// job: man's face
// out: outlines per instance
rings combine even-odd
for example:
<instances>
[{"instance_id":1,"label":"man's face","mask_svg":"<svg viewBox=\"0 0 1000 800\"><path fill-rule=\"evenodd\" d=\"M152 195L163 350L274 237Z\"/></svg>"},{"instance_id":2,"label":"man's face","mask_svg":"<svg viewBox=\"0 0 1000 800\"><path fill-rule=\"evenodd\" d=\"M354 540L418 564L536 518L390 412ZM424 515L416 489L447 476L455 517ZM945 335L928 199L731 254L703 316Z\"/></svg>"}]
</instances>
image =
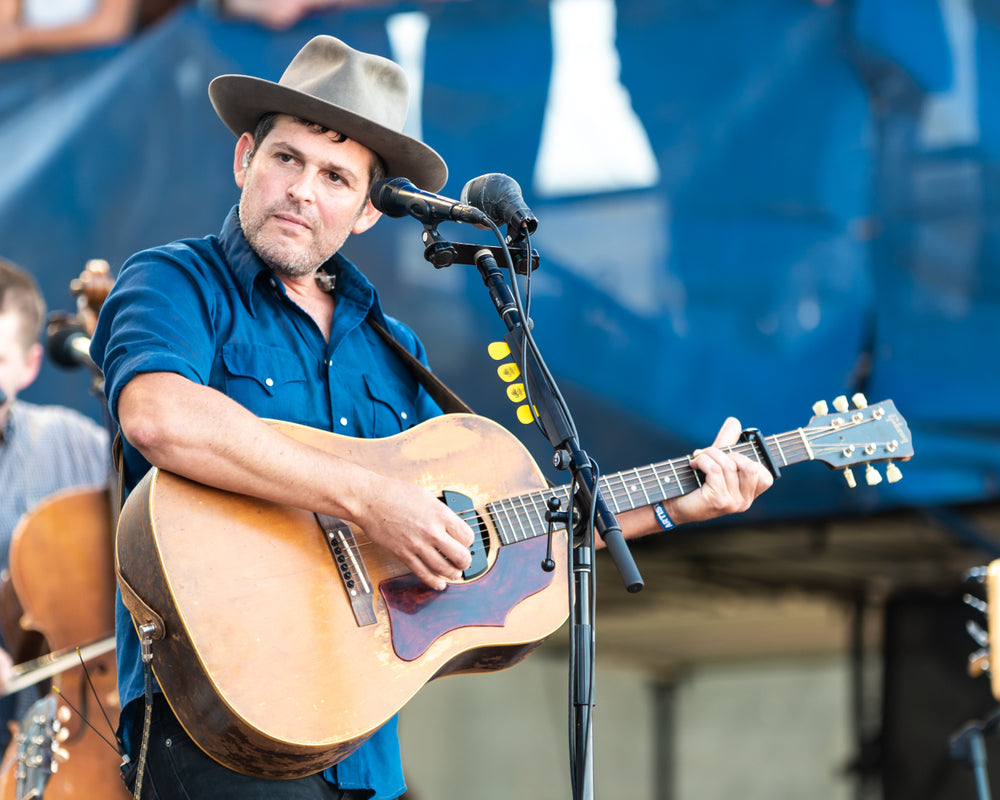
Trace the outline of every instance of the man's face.
<instances>
[{"instance_id":1,"label":"man's face","mask_svg":"<svg viewBox=\"0 0 1000 800\"><path fill-rule=\"evenodd\" d=\"M18 393L29 386L38 374L42 357L42 346L36 342L26 347L22 318L15 310L0 310L0 387L8 399L0 407L0 423L5 422L12 402Z\"/></svg>"},{"instance_id":2,"label":"man's face","mask_svg":"<svg viewBox=\"0 0 1000 800\"><path fill-rule=\"evenodd\" d=\"M350 234L367 230L380 216L368 201L370 168L375 154L353 140L338 142L333 132L321 132L289 116L280 115L245 168L241 156L253 146L253 138L246 133L238 141L236 153L236 180L242 191L239 209L241 224L248 241L261 258L279 275L298 277L310 275L339 249Z\"/></svg>"}]
</instances>

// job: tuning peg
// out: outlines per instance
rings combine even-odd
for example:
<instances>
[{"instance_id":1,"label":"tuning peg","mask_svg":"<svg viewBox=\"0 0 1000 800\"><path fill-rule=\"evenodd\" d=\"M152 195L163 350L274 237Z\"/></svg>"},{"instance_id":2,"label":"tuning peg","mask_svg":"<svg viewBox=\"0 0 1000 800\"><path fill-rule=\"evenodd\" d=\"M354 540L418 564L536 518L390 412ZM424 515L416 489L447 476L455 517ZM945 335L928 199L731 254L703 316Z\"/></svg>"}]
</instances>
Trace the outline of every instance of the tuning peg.
<instances>
[{"instance_id":1,"label":"tuning peg","mask_svg":"<svg viewBox=\"0 0 1000 800\"><path fill-rule=\"evenodd\" d=\"M511 351L506 343L502 341L493 342L488 345L488 352L490 357L494 360L498 361L509 356Z\"/></svg>"},{"instance_id":2,"label":"tuning peg","mask_svg":"<svg viewBox=\"0 0 1000 800\"><path fill-rule=\"evenodd\" d=\"M966 630L970 637L981 647L987 647L989 644L989 638L987 632L979 625L972 621L966 621Z\"/></svg>"},{"instance_id":3,"label":"tuning peg","mask_svg":"<svg viewBox=\"0 0 1000 800\"><path fill-rule=\"evenodd\" d=\"M882 477L873 466L869 464L866 468L865 478L868 485L873 486L878 484L882 481Z\"/></svg>"},{"instance_id":4,"label":"tuning peg","mask_svg":"<svg viewBox=\"0 0 1000 800\"><path fill-rule=\"evenodd\" d=\"M981 585L985 582L988 575L989 567L987 566L977 566L969 569L963 574L963 581L974 581Z\"/></svg>"},{"instance_id":5,"label":"tuning peg","mask_svg":"<svg viewBox=\"0 0 1000 800\"><path fill-rule=\"evenodd\" d=\"M989 653L989 648L982 648L969 655L968 659L968 674L974 678L990 672Z\"/></svg>"},{"instance_id":6,"label":"tuning peg","mask_svg":"<svg viewBox=\"0 0 1000 800\"><path fill-rule=\"evenodd\" d=\"M69 707L65 705L60 705L57 710L56 716L59 721L64 724L68 722L72 718L72 713Z\"/></svg>"},{"instance_id":7,"label":"tuning peg","mask_svg":"<svg viewBox=\"0 0 1000 800\"><path fill-rule=\"evenodd\" d=\"M812 409L815 415L820 416L825 416L828 412L828 403L824 400L819 400L813 404Z\"/></svg>"},{"instance_id":8,"label":"tuning peg","mask_svg":"<svg viewBox=\"0 0 1000 800\"><path fill-rule=\"evenodd\" d=\"M867 407L868 403L866 398L864 394L859 392L852 395L852 401L856 408L862 409Z\"/></svg>"},{"instance_id":9,"label":"tuning peg","mask_svg":"<svg viewBox=\"0 0 1000 800\"><path fill-rule=\"evenodd\" d=\"M56 741L60 743L65 742L69 738L70 732L69 728L64 727L60 727L56 733L54 737Z\"/></svg>"},{"instance_id":10,"label":"tuning peg","mask_svg":"<svg viewBox=\"0 0 1000 800\"><path fill-rule=\"evenodd\" d=\"M988 604L981 599L969 593L965 593L963 596L963 602L967 605L984 615L988 614Z\"/></svg>"},{"instance_id":11,"label":"tuning peg","mask_svg":"<svg viewBox=\"0 0 1000 800\"><path fill-rule=\"evenodd\" d=\"M886 466L886 477L889 483L895 483L902 479L902 472L894 462L889 462Z\"/></svg>"},{"instance_id":12,"label":"tuning peg","mask_svg":"<svg viewBox=\"0 0 1000 800\"><path fill-rule=\"evenodd\" d=\"M834 399L832 404L837 412L844 413L848 410L849 406L846 396L840 395Z\"/></svg>"},{"instance_id":13,"label":"tuning peg","mask_svg":"<svg viewBox=\"0 0 1000 800\"><path fill-rule=\"evenodd\" d=\"M55 772L58 764L66 762L70 757L70 753L65 749L55 745L52 749L53 760L52 767L53 772Z\"/></svg>"},{"instance_id":14,"label":"tuning peg","mask_svg":"<svg viewBox=\"0 0 1000 800\"><path fill-rule=\"evenodd\" d=\"M514 403L522 403L526 398L525 384L521 383L512 383L507 388L507 395L509 400Z\"/></svg>"},{"instance_id":15,"label":"tuning peg","mask_svg":"<svg viewBox=\"0 0 1000 800\"><path fill-rule=\"evenodd\" d=\"M499 376L504 382L509 383L517 379L521 374L519 369L516 364L510 363L499 365L497 372Z\"/></svg>"},{"instance_id":16,"label":"tuning peg","mask_svg":"<svg viewBox=\"0 0 1000 800\"><path fill-rule=\"evenodd\" d=\"M844 474L847 484L851 489L856 488L857 484L852 469L848 467L844 469Z\"/></svg>"}]
</instances>

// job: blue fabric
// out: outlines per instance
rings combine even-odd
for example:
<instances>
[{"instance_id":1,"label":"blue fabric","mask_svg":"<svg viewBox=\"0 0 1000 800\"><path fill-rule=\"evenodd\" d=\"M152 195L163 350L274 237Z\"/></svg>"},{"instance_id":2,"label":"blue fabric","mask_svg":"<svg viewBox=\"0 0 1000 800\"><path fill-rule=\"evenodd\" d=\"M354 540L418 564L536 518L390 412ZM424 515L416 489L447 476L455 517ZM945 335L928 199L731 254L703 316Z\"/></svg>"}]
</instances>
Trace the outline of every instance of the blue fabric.
<instances>
[{"instance_id":1,"label":"blue fabric","mask_svg":"<svg viewBox=\"0 0 1000 800\"><path fill-rule=\"evenodd\" d=\"M901 482L850 491L838 477L813 464L787 471L742 521L822 517L945 503L994 502L1000 495L999 369L983 369L975 342L993 340L1000 297L1000 104L1000 11L997 3L875 0L823 4L791 0L614 0L614 48L606 62L587 37L563 38L558 3L520 0L508 4L413 2L314 13L286 32L230 21L191 3L119 48L0 64L0 150L11 153L0 188L0 234L5 256L32 269L53 309L73 301L66 287L88 257L106 258L116 273L126 257L222 218L233 203L232 134L219 121L205 94L210 78L227 72L277 79L305 40L331 32L353 45L413 61L411 120L450 164L449 197L476 175L499 170L517 179L541 224L531 242L541 255L532 310L536 337L582 433L586 449L608 472L683 454L710 441L727 413L770 434L807 423L813 401L863 390L871 400L892 399L911 425L916 453ZM547 471L551 450L533 426L520 426L484 350L504 332L474 269L435 270L423 261L419 222L383 220L375 236L351 237L343 253L366 268L388 313L400 308L434 358L435 372L478 412L508 425ZM629 191L595 183L584 195L545 185L556 153L567 174L617 174L645 138L653 171ZM100 418L87 375L46 366L23 399L68 405ZM577 69L577 45L606 73L620 63L621 106L603 107L590 71ZM399 11L421 11L430 29L408 52L385 38ZM488 232L442 224L440 234L459 242L494 243ZM636 138L608 140L626 122ZM496 53L519 48L498 70ZM570 160L571 144L589 148ZM946 398L926 390L945 386Z\"/></svg>"},{"instance_id":2,"label":"blue fabric","mask_svg":"<svg viewBox=\"0 0 1000 800\"><path fill-rule=\"evenodd\" d=\"M260 416L284 420L355 437L380 437L395 434L440 413L440 409L365 320L370 311L411 352L426 363L423 347L409 328L382 313L375 290L365 276L345 258L335 255L324 268L336 277L336 312L328 342L310 317L287 297L283 286L253 252L243 236L235 207L226 219L221 235L177 242L137 254L125 264L103 308L90 352L104 371L110 411L116 421L119 392L136 374L169 371L220 390ZM394 798L404 790L395 718L326 776L343 788L374 789L376 798ZM117 607L119 692L122 708L143 695L143 678L138 639L119 595ZM132 488L150 466L126 440L124 446L126 487Z\"/></svg>"}]
</instances>

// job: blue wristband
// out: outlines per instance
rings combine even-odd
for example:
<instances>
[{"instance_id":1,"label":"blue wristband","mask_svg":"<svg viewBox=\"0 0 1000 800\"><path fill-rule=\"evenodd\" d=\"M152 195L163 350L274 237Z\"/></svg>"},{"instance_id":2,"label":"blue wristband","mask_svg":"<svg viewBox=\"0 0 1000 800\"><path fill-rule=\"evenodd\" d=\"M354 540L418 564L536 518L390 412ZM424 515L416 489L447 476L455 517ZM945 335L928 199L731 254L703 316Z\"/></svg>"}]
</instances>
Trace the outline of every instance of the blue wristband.
<instances>
[{"instance_id":1,"label":"blue wristband","mask_svg":"<svg viewBox=\"0 0 1000 800\"><path fill-rule=\"evenodd\" d=\"M665 531L669 531L675 528L677 526L666 511L662 503L655 503L653 508L657 521L664 532Z\"/></svg>"}]
</instances>

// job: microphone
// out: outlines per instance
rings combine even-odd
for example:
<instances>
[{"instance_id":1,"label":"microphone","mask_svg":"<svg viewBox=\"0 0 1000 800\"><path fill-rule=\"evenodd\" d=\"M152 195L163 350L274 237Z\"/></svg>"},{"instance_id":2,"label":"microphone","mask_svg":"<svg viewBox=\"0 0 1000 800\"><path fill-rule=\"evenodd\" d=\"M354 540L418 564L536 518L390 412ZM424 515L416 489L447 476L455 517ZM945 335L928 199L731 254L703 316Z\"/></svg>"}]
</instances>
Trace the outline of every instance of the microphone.
<instances>
[{"instance_id":1,"label":"microphone","mask_svg":"<svg viewBox=\"0 0 1000 800\"><path fill-rule=\"evenodd\" d=\"M482 210L436 194L419 189L403 176L376 182L370 193L370 199L376 209L391 217L411 216L426 224L441 221L454 221L481 224L488 222L486 215Z\"/></svg>"},{"instance_id":2,"label":"microphone","mask_svg":"<svg viewBox=\"0 0 1000 800\"><path fill-rule=\"evenodd\" d=\"M77 367L84 366L99 374L100 370L91 357L89 351L91 339L84 334L81 328L72 324L57 328L48 335L46 342L46 353L55 364L64 369L72 369Z\"/></svg>"},{"instance_id":3,"label":"microphone","mask_svg":"<svg viewBox=\"0 0 1000 800\"><path fill-rule=\"evenodd\" d=\"M522 228L532 235L537 227L538 221L524 201L520 187L516 181L508 175L500 173L491 173L472 179L466 184L461 193L461 201L481 210L497 224L505 224L519 234Z\"/></svg>"}]
</instances>

